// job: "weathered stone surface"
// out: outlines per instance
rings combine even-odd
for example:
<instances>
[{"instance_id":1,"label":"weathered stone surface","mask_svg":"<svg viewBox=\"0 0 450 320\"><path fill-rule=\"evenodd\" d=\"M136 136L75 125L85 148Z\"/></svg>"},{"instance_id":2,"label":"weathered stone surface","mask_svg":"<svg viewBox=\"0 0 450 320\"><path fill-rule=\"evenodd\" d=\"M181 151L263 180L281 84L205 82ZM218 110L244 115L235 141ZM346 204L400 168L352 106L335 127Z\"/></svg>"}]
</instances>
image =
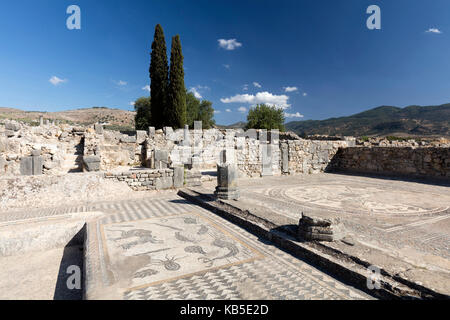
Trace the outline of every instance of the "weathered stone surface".
<instances>
[{"instance_id":1,"label":"weathered stone surface","mask_svg":"<svg viewBox=\"0 0 450 320\"><path fill-rule=\"evenodd\" d=\"M299 222L298 229L298 235L299 239L315 241L335 241L340 240L346 236L345 231L343 226L338 218L326 218L315 216L303 214Z\"/></svg>"},{"instance_id":2,"label":"weathered stone surface","mask_svg":"<svg viewBox=\"0 0 450 320\"><path fill-rule=\"evenodd\" d=\"M103 125L101 124L96 123L98 124L94 124L94 129L96 134L101 135L103 134L104 128L103 130Z\"/></svg>"},{"instance_id":3,"label":"weathered stone surface","mask_svg":"<svg viewBox=\"0 0 450 320\"><path fill-rule=\"evenodd\" d=\"M32 163L33 167L32 171L32 175L42 175L43 173L43 158L40 156L33 156L32 159Z\"/></svg>"},{"instance_id":4,"label":"weathered stone surface","mask_svg":"<svg viewBox=\"0 0 450 320\"><path fill-rule=\"evenodd\" d=\"M182 188L184 184L184 167L180 166L178 166L173 168L174 171L173 176L173 186L176 188Z\"/></svg>"},{"instance_id":5,"label":"weathered stone surface","mask_svg":"<svg viewBox=\"0 0 450 320\"><path fill-rule=\"evenodd\" d=\"M100 166L101 162L99 157L95 156L86 156L84 157L83 158L83 166L85 170L89 172L98 171L100 170Z\"/></svg>"},{"instance_id":6,"label":"weathered stone surface","mask_svg":"<svg viewBox=\"0 0 450 320\"><path fill-rule=\"evenodd\" d=\"M147 136L147 132L144 130L138 130L136 133L136 143L140 144L144 142L146 140Z\"/></svg>"},{"instance_id":7,"label":"weathered stone surface","mask_svg":"<svg viewBox=\"0 0 450 320\"><path fill-rule=\"evenodd\" d=\"M10 130L16 132L20 130L20 125L18 123L14 122L6 122L5 124L5 128L6 130Z\"/></svg>"},{"instance_id":8,"label":"weathered stone surface","mask_svg":"<svg viewBox=\"0 0 450 320\"><path fill-rule=\"evenodd\" d=\"M25 157L21 159L20 164L20 173L23 175L33 175L33 158L31 157Z\"/></svg>"},{"instance_id":9,"label":"weathered stone surface","mask_svg":"<svg viewBox=\"0 0 450 320\"><path fill-rule=\"evenodd\" d=\"M221 164L223 165L218 164L217 169L217 186L215 192L216 197L220 199L231 200L238 200L240 195L237 184L238 174L238 170L236 164Z\"/></svg>"},{"instance_id":10,"label":"weathered stone surface","mask_svg":"<svg viewBox=\"0 0 450 320\"><path fill-rule=\"evenodd\" d=\"M156 132L155 127L149 127L148 131L148 135L150 139L153 139L155 136Z\"/></svg>"},{"instance_id":11,"label":"weathered stone surface","mask_svg":"<svg viewBox=\"0 0 450 320\"><path fill-rule=\"evenodd\" d=\"M137 139L136 140L136 136L123 135L120 139L120 142L125 143L136 143Z\"/></svg>"},{"instance_id":12,"label":"weathered stone surface","mask_svg":"<svg viewBox=\"0 0 450 320\"><path fill-rule=\"evenodd\" d=\"M163 169L168 168L169 162L169 156L167 150L155 150L154 153L155 169Z\"/></svg>"},{"instance_id":13,"label":"weathered stone surface","mask_svg":"<svg viewBox=\"0 0 450 320\"><path fill-rule=\"evenodd\" d=\"M168 189L173 187L173 179L170 177L160 177L162 178L157 178L155 181L155 185L157 190Z\"/></svg>"}]
</instances>

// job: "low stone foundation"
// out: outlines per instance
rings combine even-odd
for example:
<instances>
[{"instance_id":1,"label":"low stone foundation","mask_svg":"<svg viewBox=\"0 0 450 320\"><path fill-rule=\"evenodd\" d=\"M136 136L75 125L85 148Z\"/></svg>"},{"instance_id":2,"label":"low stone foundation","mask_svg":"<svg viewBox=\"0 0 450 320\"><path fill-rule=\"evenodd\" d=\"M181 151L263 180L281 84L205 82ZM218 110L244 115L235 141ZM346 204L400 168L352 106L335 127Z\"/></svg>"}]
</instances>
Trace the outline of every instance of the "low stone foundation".
<instances>
[{"instance_id":1,"label":"low stone foundation","mask_svg":"<svg viewBox=\"0 0 450 320\"><path fill-rule=\"evenodd\" d=\"M201 185L201 174L197 172L185 172L184 167L182 171L180 168L170 168L166 169L154 169L130 171L115 173L107 172L104 176L105 178L119 181L125 181L130 187L132 189L136 191L153 190L160 190L183 187L184 186L196 186ZM189 179L185 178L189 175Z\"/></svg>"}]
</instances>

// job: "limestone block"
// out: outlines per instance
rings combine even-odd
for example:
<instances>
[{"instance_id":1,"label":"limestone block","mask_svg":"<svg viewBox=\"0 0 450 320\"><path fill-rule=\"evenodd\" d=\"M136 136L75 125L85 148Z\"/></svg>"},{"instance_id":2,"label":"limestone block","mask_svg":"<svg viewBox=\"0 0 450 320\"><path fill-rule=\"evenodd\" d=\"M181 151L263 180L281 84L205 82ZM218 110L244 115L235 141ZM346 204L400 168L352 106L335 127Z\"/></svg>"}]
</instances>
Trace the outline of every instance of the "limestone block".
<instances>
[{"instance_id":1,"label":"limestone block","mask_svg":"<svg viewBox=\"0 0 450 320\"><path fill-rule=\"evenodd\" d=\"M138 144L142 144L147 138L147 132L144 130L138 130L136 133L136 141Z\"/></svg>"},{"instance_id":2,"label":"limestone block","mask_svg":"<svg viewBox=\"0 0 450 320\"><path fill-rule=\"evenodd\" d=\"M303 240L314 241L335 241L340 240L346 236L345 230L343 225L338 218L324 218L310 215L302 214L302 217L299 222L298 229L298 238Z\"/></svg>"},{"instance_id":3,"label":"limestone block","mask_svg":"<svg viewBox=\"0 0 450 320\"><path fill-rule=\"evenodd\" d=\"M94 124L94 129L96 134L101 135L103 134L103 125L101 124Z\"/></svg>"},{"instance_id":4,"label":"limestone block","mask_svg":"<svg viewBox=\"0 0 450 320\"><path fill-rule=\"evenodd\" d=\"M33 156L32 159L32 175L42 175L43 169L43 163L44 161L42 157L40 156Z\"/></svg>"},{"instance_id":5,"label":"limestone block","mask_svg":"<svg viewBox=\"0 0 450 320\"><path fill-rule=\"evenodd\" d=\"M173 187L173 181L172 177L160 177L155 180L155 186L157 190L168 189Z\"/></svg>"},{"instance_id":6,"label":"limestone block","mask_svg":"<svg viewBox=\"0 0 450 320\"><path fill-rule=\"evenodd\" d=\"M169 162L168 150L155 150L154 155L155 169L163 169L168 168Z\"/></svg>"},{"instance_id":7,"label":"limestone block","mask_svg":"<svg viewBox=\"0 0 450 320\"><path fill-rule=\"evenodd\" d=\"M239 172L236 164L221 164L223 165L217 164L217 185L215 193L216 197L220 199L231 200L231 199L236 200L238 199L240 195L237 183Z\"/></svg>"},{"instance_id":8,"label":"limestone block","mask_svg":"<svg viewBox=\"0 0 450 320\"><path fill-rule=\"evenodd\" d=\"M173 176L173 186L176 188L182 188L184 184L184 166L179 166L172 168L174 169Z\"/></svg>"},{"instance_id":9,"label":"limestone block","mask_svg":"<svg viewBox=\"0 0 450 320\"><path fill-rule=\"evenodd\" d=\"M120 142L125 143L136 143L137 140L135 135L133 136L126 135L122 135L120 139Z\"/></svg>"},{"instance_id":10,"label":"limestone block","mask_svg":"<svg viewBox=\"0 0 450 320\"><path fill-rule=\"evenodd\" d=\"M83 166L85 170L89 172L98 171L100 170L100 158L96 156L86 156L88 157L83 157Z\"/></svg>"},{"instance_id":11,"label":"limestone block","mask_svg":"<svg viewBox=\"0 0 450 320\"><path fill-rule=\"evenodd\" d=\"M21 175L33 175L33 161L32 157L25 157L21 159L20 164L20 171Z\"/></svg>"}]
</instances>

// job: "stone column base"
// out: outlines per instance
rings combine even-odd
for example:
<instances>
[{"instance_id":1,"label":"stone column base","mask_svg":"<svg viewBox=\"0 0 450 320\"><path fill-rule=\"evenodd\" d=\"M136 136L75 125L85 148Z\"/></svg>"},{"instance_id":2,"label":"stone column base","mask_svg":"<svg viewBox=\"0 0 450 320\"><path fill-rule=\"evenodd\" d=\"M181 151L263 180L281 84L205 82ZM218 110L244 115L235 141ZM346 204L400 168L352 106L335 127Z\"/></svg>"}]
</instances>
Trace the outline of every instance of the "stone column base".
<instances>
[{"instance_id":1,"label":"stone column base","mask_svg":"<svg viewBox=\"0 0 450 320\"><path fill-rule=\"evenodd\" d=\"M215 196L219 199L228 200L235 200L239 199L240 195L238 188L218 187L216 187L216 191L214 192Z\"/></svg>"}]
</instances>

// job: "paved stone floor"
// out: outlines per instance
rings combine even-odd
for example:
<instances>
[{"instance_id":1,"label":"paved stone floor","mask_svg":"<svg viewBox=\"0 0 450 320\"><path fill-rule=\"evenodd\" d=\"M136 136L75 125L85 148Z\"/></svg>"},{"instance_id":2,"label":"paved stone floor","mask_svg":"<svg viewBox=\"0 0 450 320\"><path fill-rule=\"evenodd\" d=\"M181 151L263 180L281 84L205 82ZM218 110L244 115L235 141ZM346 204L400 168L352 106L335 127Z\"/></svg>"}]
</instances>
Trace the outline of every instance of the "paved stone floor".
<instances>
[{"instance_id":1,"label":"paved stone floor","mask_svg":"<svg viewBox=\"0 0 450 320\"><path fill-rule=\"evenodd\" d=\"M240 179L241 200L249 205L262 206L297 222L303 212L314 213L318 215L340 217L350 233L362 243L373 246L407 259L414 260L416 264L423 263L444 272L450 272L450 187L445 185L437 185L390 179L334 174L320 174L316 175L302 175L285 177L266 177L259 179ZM206 187L212 190L214 183L206 183Z\"/></svg>"},{"instance_id":2,"label":"paved stone floor","mask_svg":"<svg viewBox=\"0 0 450 320\"><path fill-rule=\"evenodd\" d=\"M88 225L88 252L85 253L87 269L87 298L92 299L286 299L370 299L371 297L360 291L345 285L316 269L269 244L260 241L257 237L203 209L193 205L174 194L164 198L114 203L100 204L91 209L103 211L108 215Z\"/></svg>"}]
</instances>

